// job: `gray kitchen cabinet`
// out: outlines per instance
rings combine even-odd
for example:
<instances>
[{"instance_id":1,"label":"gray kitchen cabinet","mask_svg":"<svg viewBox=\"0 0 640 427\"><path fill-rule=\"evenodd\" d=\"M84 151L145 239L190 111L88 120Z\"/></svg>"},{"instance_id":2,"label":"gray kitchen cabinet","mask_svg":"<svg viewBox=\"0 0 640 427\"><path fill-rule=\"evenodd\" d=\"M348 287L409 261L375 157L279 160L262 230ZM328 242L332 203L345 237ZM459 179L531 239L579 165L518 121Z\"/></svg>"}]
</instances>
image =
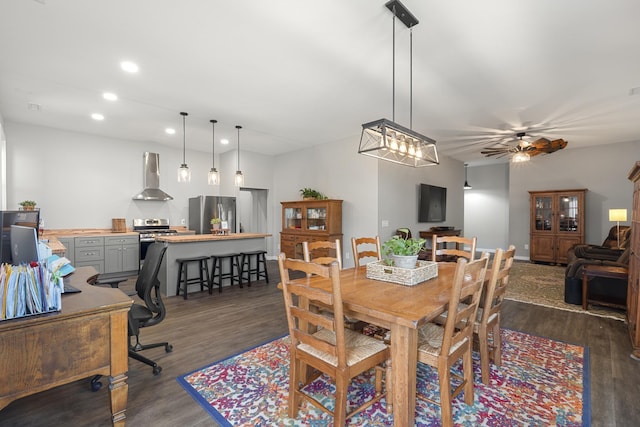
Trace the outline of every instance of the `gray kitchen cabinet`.
<instances>
[{"instance_id":1,"label":"gray kitchen cabinet","mask_svg":"<svg viewBox=\"0 0 640 427\"><path fill-rule=\"evenodd\" d=\"M92 237L88 236L86 237L77 237L74 239L75 251L75 267L88 266L94 267L99 273L105 273L104 248L104 237Z\"/></svg>"},{"instance_id":2,"label":"gray kitchen cabinet","mask_svg":"<svg viewBox=\"0 0 640 427\"><path fill-rule=\"evenodd\" d=\"M62 238L58 238L59 242L66 247L66 251L64 255L70 261L71 265L75 265L75 243L74 238L70 238L60 237Z\"/></svg>"},{"instance_id":3,"label":"gray kitchen cabinet","mask_svg":"<svg viewBox=\"0 0 640 427\"><path fill-rule=\"evenodd\" d=\"M105 273L110 273L128 271L139 271L139 236L110 236L104 238L104 248L105 252L104 261Z\"/></svg>"}]
</instances>

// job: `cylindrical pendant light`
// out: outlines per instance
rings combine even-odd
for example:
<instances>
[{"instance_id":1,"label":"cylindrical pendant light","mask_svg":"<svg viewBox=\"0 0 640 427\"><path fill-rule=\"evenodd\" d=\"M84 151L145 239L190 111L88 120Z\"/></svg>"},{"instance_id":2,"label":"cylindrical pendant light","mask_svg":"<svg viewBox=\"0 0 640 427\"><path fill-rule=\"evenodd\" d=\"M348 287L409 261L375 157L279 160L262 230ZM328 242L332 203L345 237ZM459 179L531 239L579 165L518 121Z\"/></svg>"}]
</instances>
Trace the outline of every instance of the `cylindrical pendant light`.
<instances>
[{"instance_id":1,"label":"cylindrical pendant light","mask_svg":"<svg viewBox=\"0 0 640 427\"><path fill-rule=\"evenodd\" d=\"M219 173L215 167L215 124L218 121L213 119L209 121L212 123L212 167L208 174L208 185L220 185L219 178Z\"/></svg>"},{"instance_id":2,"label":"cylindrical pendant light","mask_svg":"<svg viewBox=\"0 0 640 427\"><path fill-rule=\"evenodd\" d=\"M189 168L186 163L186 126L185 124L188 113L184 112L179 113L183 118L183 161L181 165L178 170L178 182L184 183L186 182L190 182L191 178L191 173Z\"/></svg>"},{"instance_id":3,"label":"cylindrical pendant light","mask_svg":"<svg viewBox=\"0 0 640 427\"><path fill-rule=\"evenodd\" d=\"M464 187L463 187L465 190L472 189L472 186L468 184L467 177L467 170L468 164L466 164L464 165L465 169L465 178Z\"/></svg>"},{"instance_id":4,"label":"cylindrical pendant light","mask_svg":"<svg viewBox=\"0 0 640 427\"><path fill-rule=\"evenodd\" d=\"M238 133L237 140L237 170L235 176L235 181L234 179L235 186L240 187L244 185L244 176L241 170L240 169L240 129L243 127L239 125L236 125L237 133Z\"/></svg>"}]
</instances>

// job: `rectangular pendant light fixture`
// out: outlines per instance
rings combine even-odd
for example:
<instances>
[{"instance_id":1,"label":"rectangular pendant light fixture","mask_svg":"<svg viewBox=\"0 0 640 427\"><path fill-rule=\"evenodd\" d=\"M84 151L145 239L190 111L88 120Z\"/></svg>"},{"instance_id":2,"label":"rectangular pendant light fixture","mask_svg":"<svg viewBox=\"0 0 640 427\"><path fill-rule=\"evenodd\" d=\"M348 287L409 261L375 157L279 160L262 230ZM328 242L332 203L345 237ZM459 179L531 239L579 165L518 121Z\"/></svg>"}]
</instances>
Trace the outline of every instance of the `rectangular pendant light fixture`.
<instances>
[{"instance_id":1,"label":"rectangular pendant light fixture","mask_svg":"<svg viewBox=\"0 0 640 427\"><path fill-rule=\"evenodd\" d=\"M410 129L395 123L395 23L396 17L411 30L413 26L417 25L418 21L399 0L390 0L385 5L393 14L393 120L381 119L363 124L358 153L399 164L414 167L420 167L440 164L434 140ZM412 97L410 103L410 125L412 114ZM411 48L411 66L412 70L412 45Z\"/></svg>"}]
</instances>

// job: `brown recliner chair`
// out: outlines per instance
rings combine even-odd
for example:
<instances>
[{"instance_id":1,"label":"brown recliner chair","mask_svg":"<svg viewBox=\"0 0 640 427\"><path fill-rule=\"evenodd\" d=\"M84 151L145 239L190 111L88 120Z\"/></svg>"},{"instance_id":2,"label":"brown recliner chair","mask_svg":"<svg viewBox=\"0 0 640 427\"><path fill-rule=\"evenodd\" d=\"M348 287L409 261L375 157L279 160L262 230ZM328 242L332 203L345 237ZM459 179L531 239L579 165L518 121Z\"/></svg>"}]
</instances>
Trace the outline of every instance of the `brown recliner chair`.
<instances>
[{"instance_id":1,"label":"brown recliner chair","mask_svg":"<svg viewBox=\"0 0 640 427\"><path fill-rule=\"evenodd\" d=\"M582 272L585 265L601 265L623 267L628 267L630 250L629 245L631 230L630 226L620 226L620 248L616 248L618 240L617 235L617 226L613 226L602 245L590 245L586 244L576 245L568 251L568 262L565 272L565 292L564 299L566 303L578 305L582 305ZM621 279L614 279L595 277L588 282L589 295L595 295L601 300L609 300L616 303L625 304L627 293L627 287L624 283L620 283Z\"/></svg>"}]
</instances>

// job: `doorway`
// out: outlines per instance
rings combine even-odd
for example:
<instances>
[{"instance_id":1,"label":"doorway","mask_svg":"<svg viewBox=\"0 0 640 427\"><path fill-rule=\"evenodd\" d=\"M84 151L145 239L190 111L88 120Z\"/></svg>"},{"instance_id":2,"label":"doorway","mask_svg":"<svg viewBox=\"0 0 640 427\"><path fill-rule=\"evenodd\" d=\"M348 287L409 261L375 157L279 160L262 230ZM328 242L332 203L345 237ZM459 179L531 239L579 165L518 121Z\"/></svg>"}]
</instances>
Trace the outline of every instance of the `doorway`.
<instances>
[{"instance_id":1,"label":"doorway","mask_svg":"<svg viewBox=\"0 0 640 427\"><path fill-rule=\"evenodd\" d=\"M264 189L246 188L240 188L237 205L238 228L238 232L253 233L267 233L267 204L268 190Z\"/></svg>"}]
</instances>

